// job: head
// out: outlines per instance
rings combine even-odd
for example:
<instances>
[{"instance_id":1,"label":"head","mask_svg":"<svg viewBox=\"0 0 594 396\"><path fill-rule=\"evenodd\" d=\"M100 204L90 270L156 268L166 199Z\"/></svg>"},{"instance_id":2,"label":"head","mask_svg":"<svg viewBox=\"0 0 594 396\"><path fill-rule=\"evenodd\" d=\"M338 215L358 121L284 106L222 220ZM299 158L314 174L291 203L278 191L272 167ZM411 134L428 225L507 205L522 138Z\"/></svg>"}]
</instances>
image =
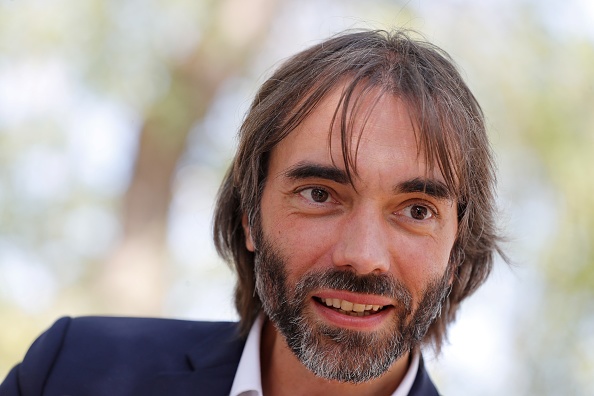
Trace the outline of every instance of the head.
<instances>
[{"instance_id":1,"label":"head","mask_svg":"<svg viewBox=\"0 0 594 396\"><path fill-rule=\"evenodd\" d=\"M440 175L446 194L454 205L455 223L442 272L426 290L438 304L420 313L427 325L416 329L407 347L418 341L432 344L439 351L446 334L447 325L454 320L459 304L480 286L490 273L494 255L500 248L494 222L494 167L481 109L447 54L431 44L413 39L406 32L363 31L336 36L302 52L286 61L260 88L240 130L238 150L219 192L214 225L215 243L220 254L232 264L238 276L234 301L241 318L241 328L246 334L264 304L256 283L283 283L264 277L287 276L274 271L261 271L256 277L255 266L256 262L282 263L287 257L278 257L279 250L270 245L270 232L262 222L262 201L270 175L271 159L287 139L333 94L335 108L327 129L327 150L331 152L332 161L341 164L348 182L356 188L361 177L358 173L359 147L366 134L365 119L387 101L398 102L410 123L416 145L417 160L424 165L425 175ZM326 287L351 281L356 291L375 293L388 281L391 291L404 301L410 297L396 278L380 280L372 275L354 277L331 271L318 277ZM311 284L316 277L310 273L299 285ZM250 240L256 246L249 250L245 240ZM288 291L293 296L301 291Z\"/></svg>"}]
</instances>

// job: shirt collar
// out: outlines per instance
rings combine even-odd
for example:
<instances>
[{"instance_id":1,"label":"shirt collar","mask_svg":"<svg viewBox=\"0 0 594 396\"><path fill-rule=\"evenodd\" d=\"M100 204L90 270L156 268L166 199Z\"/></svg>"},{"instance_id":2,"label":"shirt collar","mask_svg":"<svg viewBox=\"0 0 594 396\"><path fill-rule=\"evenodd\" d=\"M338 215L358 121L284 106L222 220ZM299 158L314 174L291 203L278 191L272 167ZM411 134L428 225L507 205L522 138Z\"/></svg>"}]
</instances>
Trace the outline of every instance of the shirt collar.
<instances>
[{"instance_id":1,"label":"shirt collar","mask_svg":"<svg viewBox=\"0 0 594 396\"><path fill-rule=\"evenodd\" d=\"M261 336L264 320L264 315L260 314L257 318L251 328L241 357L231 390L230 396L263 396L262 390L260 360L260 346ZM410 392L418 371L420 359L420 353L417 347L412 352L410 363L406 374L392 396L406 396Z\"/></svg>"},{"instance_id":2,"label":"shirt collar","mask_svg":"<svg viewBox=\"0 0 594 396\"><path fill-rule=\"evenodd\" d=\"M411 352L411 357L409 366L407 371L404 377L401 382L392 395L393 396L404 396L408 395L412 387L418 372L420 359L420 353L419 348L414 348Z\"/></svg>"},{"instance_id":3,"label":"shirt collar","mask_svg":"<svg viewBox=\"0 0 594 396\"><path fill-rule=\"evenodd\" d=\"M260 346L261 336L264 320L264 315L259 315L256 319L250 330L238 367L229 396L262 396L261 372L260 365Z\"/></svg>"}]
</instances>

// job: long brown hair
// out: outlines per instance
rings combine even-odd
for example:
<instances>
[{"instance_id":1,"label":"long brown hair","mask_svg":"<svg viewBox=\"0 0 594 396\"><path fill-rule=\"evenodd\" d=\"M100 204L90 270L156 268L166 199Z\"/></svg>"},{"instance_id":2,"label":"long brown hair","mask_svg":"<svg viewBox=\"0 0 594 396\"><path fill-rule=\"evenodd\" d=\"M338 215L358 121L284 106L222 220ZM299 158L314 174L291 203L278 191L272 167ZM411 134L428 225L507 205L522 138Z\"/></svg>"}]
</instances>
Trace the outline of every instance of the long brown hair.
<instances>
[{"instance_id":1,"label":"long brown hair","mask_svg":"<svg viewBox=\"0 0 594 396\"><path fill-rule=\"evenodd\" d=\"M258 226L261 195L266 181L269 154L277 144L292 131L338 82L348 81L336 113L342 133L342 151L348 176L357 172L348 137L349 109L373 88L400 97L407 105L426 163L440 170L452 195L457 200L459 225L457 238L451 253L450 264L455 275L450 293L443 305L441 315L435 319L425 338L426 342L432 341L438 352L446 335L446 327L453 320L460 303L485 281L491 270L495 252L502 253L495 223L495 176L493 159L485 128L482 110L447 53L432 44L412 38L406 31L358 31L337 35L290 58L261 86L240 129L238 150L219 190L214 221L214 240L218 253L233 265L237 274L235 304L241 318L241 330L246 335L261 308L261 302L255 290L254 254L246 249L241 217L246 213L252 226Z\"/></svg>"}]
</instances>

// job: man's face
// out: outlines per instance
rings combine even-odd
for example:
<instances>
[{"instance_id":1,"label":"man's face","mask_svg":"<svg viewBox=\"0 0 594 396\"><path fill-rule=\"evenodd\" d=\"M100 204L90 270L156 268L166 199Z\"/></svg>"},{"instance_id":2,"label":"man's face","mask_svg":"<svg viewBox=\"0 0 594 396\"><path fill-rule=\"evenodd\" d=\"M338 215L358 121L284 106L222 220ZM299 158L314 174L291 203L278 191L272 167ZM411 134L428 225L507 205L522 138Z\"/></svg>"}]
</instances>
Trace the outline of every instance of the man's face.
<instances>
[{"instance_id":1,"label":"man's face","mask_svg":"<svg viewBox=\"0 0 594 396\"><path fill-rule=\"evenodd\" d=\"M256 253L256 287L265 312L299 360L318 376L338 381L363 382L379 377L397 360L418 343L439 311L451 281L448 263L457 230L456 204L448 195L440 172L428 172L417 142L405 104L396 97L385 94L371 111L375 97L371 94L363 98L352 129L352 147L358 147L355 155L356 173L352 186L347 179L341 150L339 124L335 123L329 145L328 132L341 92L335 88L300 125L275 147L270 156L268 175L261 201L261 216L251 237L245 221L248 248Z\"/></svg>"}]
</instances>

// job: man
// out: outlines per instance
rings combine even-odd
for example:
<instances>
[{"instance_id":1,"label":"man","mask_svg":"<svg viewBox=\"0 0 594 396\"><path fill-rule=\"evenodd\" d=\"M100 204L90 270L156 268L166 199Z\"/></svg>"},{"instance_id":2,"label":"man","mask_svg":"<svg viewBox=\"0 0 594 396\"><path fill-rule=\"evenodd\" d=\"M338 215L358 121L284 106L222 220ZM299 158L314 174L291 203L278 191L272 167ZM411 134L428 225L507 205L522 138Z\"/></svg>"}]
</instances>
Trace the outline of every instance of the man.
<instances>
[{"instance_id":1,"label":"man","mask_svg":"<svg viewBox=\"0 0 594 396\"><path fill-rule=\"evenodd\" d=\"M494 168L480 107L445 53L434 46L411 39L403 32L364 31L336 36L289 59L261 87L242 126L238 151L219 193L214 226L216 248L234 267L238 276L235 301L241 319L239 324L120 318L63 318L35 342L22 363L12 370L0 389L0 395L197 395L437 395L425 370L419 347L431 343L438 351L460 303L486 280L500 243L494 225Z\"/></svg>"}]
</instances>

